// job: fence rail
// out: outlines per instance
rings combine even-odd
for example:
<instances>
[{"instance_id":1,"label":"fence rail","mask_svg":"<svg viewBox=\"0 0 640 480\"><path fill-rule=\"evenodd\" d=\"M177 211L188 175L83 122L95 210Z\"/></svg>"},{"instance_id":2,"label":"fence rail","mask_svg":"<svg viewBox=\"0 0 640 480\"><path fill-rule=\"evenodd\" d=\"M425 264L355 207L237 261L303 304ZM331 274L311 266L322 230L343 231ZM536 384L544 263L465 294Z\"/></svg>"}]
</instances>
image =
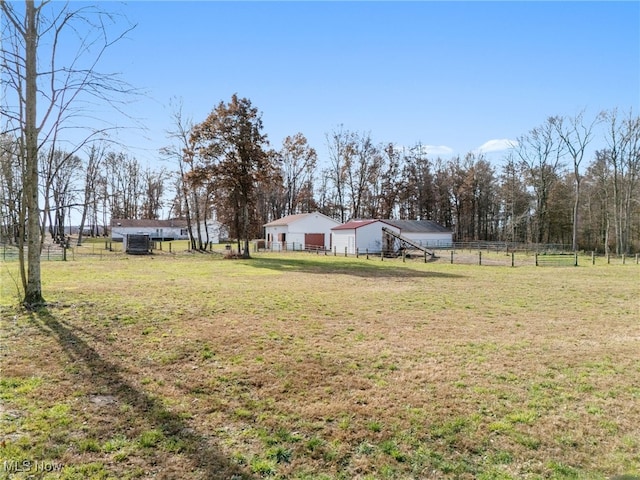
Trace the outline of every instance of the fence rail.
<instances>
[{"instance_id":1,"label":"fence rail","mask_svg":"<svg viewBox=\"0 0 640 480\"><path fill-rule=\"evenodd\" d=\"M320 249L304 249L300 248L284 250L255 249L255 253L284 253L297 254L305 252L318 255L357 258L369 260L394 261L432 262L454 264L471 264L489 266L568 266L613 264L611 265L640 264L640 254L630 255L598 255L594 252L572 253L560 252L554 248L548 248L540 252L530 246L526 248L496 248L495 244L488 248L477 248L477 243L473 244L471 249L467 244L456 243L446 248L434 249L433 256L419 250L387 251L357 250L351 253L346 249L339 251L335 248L330 250Z\"/></svg>"},{"instance_id":2,"label":"fence rail","mask_svg":"<svg viewBox=\"0 0 640 480\"><path fill-rule=\"evenodd\" d=\"M47 245L43 247L40 257L42 261L63 261L67 260L67 252L65 248L57 245ZM1 244L0 247L0 259L7 262L14 261L18 261L19 255L19 249L17 246ZM26 260L27 254L27 250L24 246L24 257Z\"/></svg>"},{"instance_id":3,"label":"fence rail","mask_svg":"<svg viewBox=\"0 0 640 480\"><path fill-rule=\"evenodd\" d=\"M285 253L298 254L306 252L317 255L351 257L369 260L394 261L430 262L456 264L470 264L490 266L541 266L598 265L609 264L613 265L640 264L640 254L620 255L609 254L604 255L593 252L568 252L565 247L558 245L515 244L482 242L457 242L446 246L433 247L433 256L417 250L387 251L374 251L360 250L355 252L339 251L335 248L327 250L321 247L304 248L300 243L287 245L286 250L271 250L267 248L259 248L254 242L254 253ZM41 261L76 261L84 259L116 260L123 257L122 243L107 241L85 243L82 247L72 246L66 249L56 245L48 245L42 250ZM154 255L173 255L190 251L188 242L180 241L154 245ZM0 244L0 262L18 261L18 249L15 245Z\"/></svg>"}]
</instances>

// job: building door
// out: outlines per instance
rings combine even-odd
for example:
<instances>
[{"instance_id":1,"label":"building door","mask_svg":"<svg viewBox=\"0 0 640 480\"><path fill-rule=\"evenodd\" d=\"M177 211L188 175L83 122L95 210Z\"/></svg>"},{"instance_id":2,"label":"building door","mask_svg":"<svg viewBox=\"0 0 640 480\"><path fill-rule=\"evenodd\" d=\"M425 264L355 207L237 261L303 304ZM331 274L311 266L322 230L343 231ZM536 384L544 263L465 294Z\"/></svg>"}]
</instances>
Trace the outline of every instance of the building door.
<instances>
[{"instance_id":1,"label":"building door","mask_svg":"<svg viewBox=\"0 0 640 480\"><path fill-rule=\"evenodd\" d=\"M324 233L305 233L305 249L310 250L319 250L324 249Z\"/></svg>"}]
</instances>

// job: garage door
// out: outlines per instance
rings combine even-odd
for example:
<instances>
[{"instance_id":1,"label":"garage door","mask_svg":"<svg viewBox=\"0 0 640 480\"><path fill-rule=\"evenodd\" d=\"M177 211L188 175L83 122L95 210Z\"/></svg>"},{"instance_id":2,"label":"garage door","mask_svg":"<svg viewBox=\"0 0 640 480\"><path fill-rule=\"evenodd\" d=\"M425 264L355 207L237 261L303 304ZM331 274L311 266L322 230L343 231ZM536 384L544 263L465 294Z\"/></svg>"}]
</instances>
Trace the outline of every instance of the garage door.
<instances>
[{"instance_id":1,"label":"garage door","mask_svg":"<svg viewBox=\"0 0 640 480\"><path fill-rule=\"evenodd\" d=\"M313 250L324 249L324 233L305 233L305 249L309 250Z\"/></svg>"}]
</instances>

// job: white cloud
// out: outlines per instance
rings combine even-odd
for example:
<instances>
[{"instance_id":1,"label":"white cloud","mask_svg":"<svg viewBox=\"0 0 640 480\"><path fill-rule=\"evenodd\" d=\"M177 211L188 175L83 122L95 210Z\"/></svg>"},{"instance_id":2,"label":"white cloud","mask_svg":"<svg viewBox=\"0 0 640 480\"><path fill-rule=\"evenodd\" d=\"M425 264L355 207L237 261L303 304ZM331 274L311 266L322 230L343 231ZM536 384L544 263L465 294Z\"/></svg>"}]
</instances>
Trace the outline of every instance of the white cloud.
<instances>
[{"instance_id":1,"label":"white cloud","mask_svg":"<svg viewBox=\"0 0 640 480\"><path fill-rule=\"evenodd\" d=\"M486 142L475 150L479 153L483 153L498 152L508 150L517 146L518 145L517 141L513 140L505 139L494 139Z\"/></svg>"},{"instance_id":2,"label":"white cloud","mask_svg":"<svg viewBox=\"0 0 640 480\"><path fill-rule=\"evenodd\" d=\"M449 155L454 153L453 149L447 146L441 145L436 146L432 145L426 145L422 147L425 154L432 155Z\"/></svg>"}]
</instances>

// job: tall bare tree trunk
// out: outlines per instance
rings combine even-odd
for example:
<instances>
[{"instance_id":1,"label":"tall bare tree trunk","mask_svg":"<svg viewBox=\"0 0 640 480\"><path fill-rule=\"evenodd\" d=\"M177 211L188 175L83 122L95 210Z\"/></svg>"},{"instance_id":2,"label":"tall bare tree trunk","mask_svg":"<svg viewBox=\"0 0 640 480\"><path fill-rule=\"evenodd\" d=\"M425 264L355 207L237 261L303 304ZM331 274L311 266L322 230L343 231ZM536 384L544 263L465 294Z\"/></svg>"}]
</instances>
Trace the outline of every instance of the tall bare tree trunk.
<instances>
[{"instance_id":1,"label":"tall bare tree trunk","mask_svg":"<svg viewBox=\"0 0 640 480\"><path fill-rule=\"evenodd\" d=\"M40 259L42 240L40 225L40 212L38 198L38 130L36 124L37 68L37 41L38 37L36 12L33 0L26 2L26 20L25 51L26 58L25 71L26 83L24 140L25 144L25 165L24 190L27 220L27 276L24 288L25 294L23 303L28 306L36 306L44 303L41 286L41 280Z\"/></svg>"}]
</instances>

